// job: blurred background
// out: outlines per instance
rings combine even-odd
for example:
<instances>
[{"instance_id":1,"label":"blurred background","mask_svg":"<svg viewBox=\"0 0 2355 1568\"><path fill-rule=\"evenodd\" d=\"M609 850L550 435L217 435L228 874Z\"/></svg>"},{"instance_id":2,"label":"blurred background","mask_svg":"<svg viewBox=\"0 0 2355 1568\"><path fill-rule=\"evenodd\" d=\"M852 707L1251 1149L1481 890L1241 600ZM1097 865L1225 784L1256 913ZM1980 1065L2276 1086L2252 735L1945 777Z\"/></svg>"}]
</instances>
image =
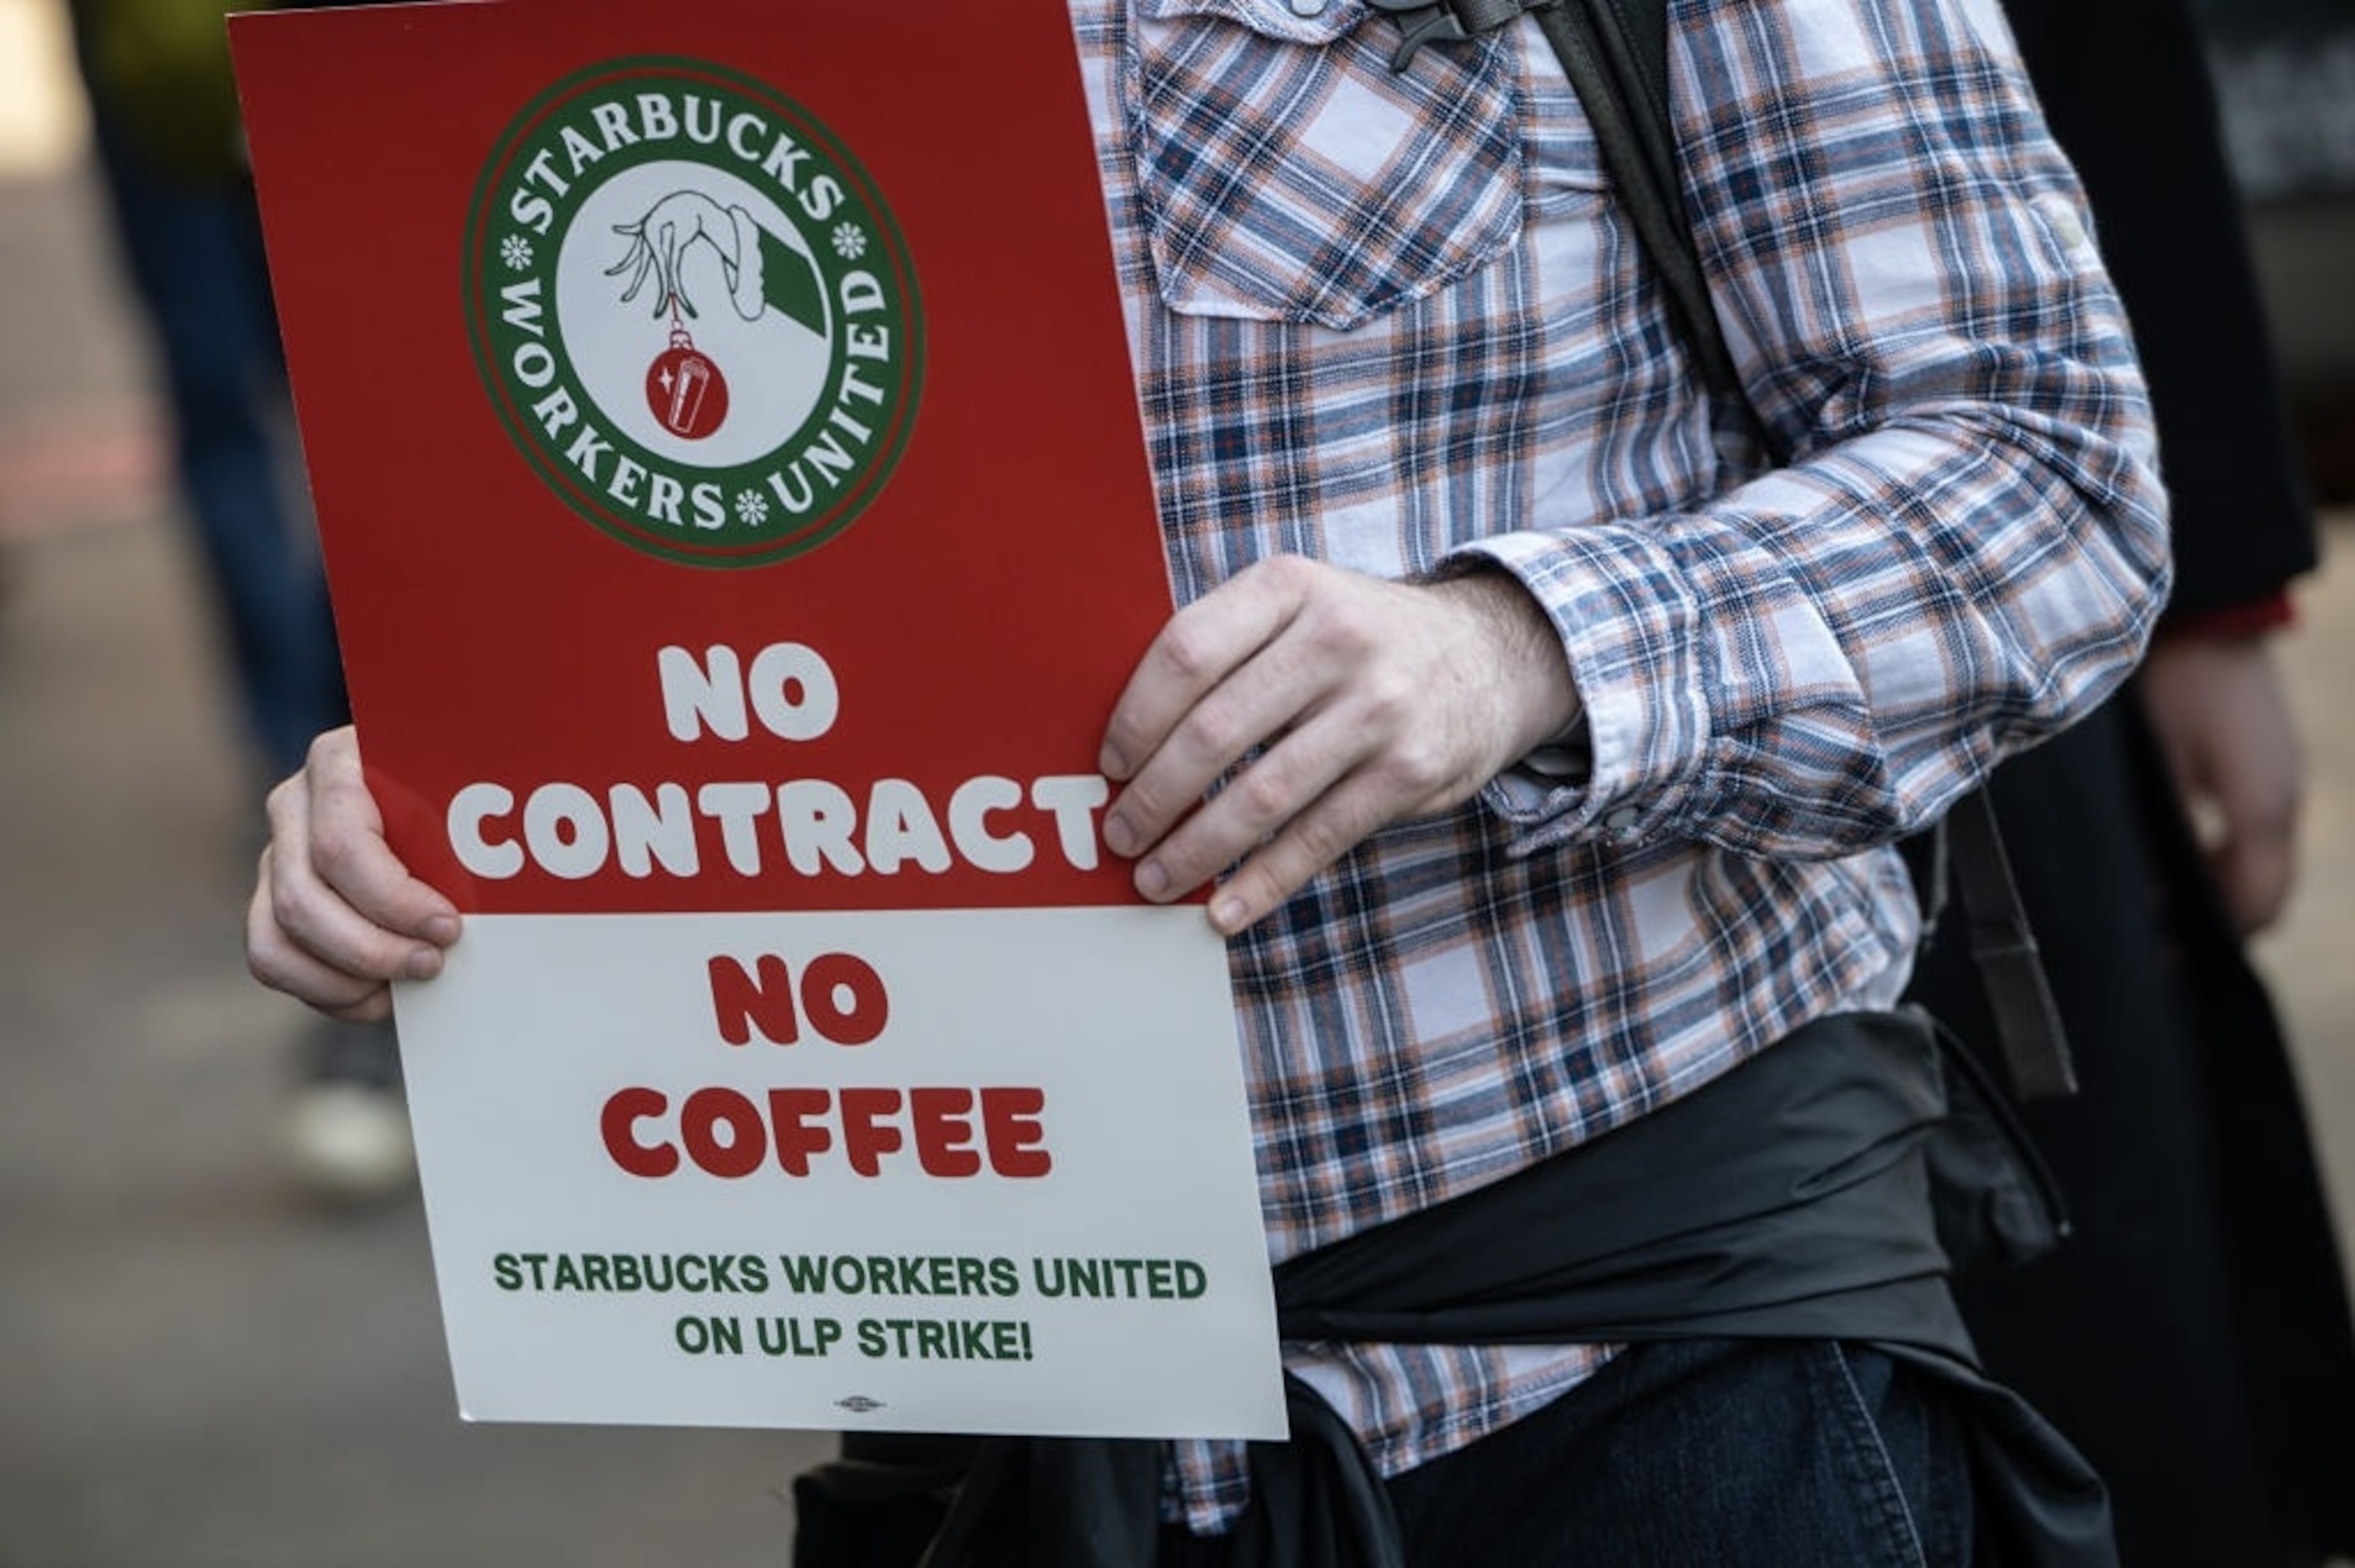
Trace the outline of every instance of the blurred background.
<instances>
[{"instance_id":1,"label":"blurred background","mask_svg":"<svg viewBox=\"0 0 2355 1568\"><path fill-rule=\"evenodd\" d=\"M412 1197L329 1202L289 1175L287 1111L315 1038L304 1016L245 977L240 933L272 760L252 742L207 575L176 491L154 348L112 238L60 0L0 0L0 1568L517 1563L754 1563L783 1562L789 1477L826 1445L809 1435L465 1426L454 1415L421 1217ZM2343 560L2355 524L2355 21L2337 0L2211 0L2212 53L2306 461L2325 511L2325 567L2297 591L2298 623L2281 638L2313 769L2298 899L2257 950L2286 1014L2341 1234L2355 1251L2355 583Z\"/></svg>"},{"instance_id":2,"label":"blurred background","mask_svg":"<svg viewBox=\"0 0 2355 1568\"><path fill-rule=\"evenodd\" d=\"M2355 497L2355 4L2349 0L2196 0L2193 7L2204 30L2230 159L2243 198L2284 376L2291 387L2309 461L2328 500L2344 506Z\"/></svg>"},{"instance_id":3,"label":"blurred background","mask_svg":"<svg viewBox=\"0 0 2355 1568\"><path fill-rule=\"evenodd\" d=\"M378 1568L566 1563L583 1568L783 1563L790 1478L831 1444L805 1434L462 1425L455 1414L421 1211L363 1124L335 1125L336 1171L294 1164L292 1118L317 1072L318 1035L300 1009L263 991L243 973L240 919L261 841L263 779L281 760L248 713L207 560L176 484L156 345L116 243L60 0L0 0L0 1564L7 1568ZM190 269L218 238L183 213L170 245ZM195 23L218 28L218 7L186 0Z\"/></svg>"}]
</instances>

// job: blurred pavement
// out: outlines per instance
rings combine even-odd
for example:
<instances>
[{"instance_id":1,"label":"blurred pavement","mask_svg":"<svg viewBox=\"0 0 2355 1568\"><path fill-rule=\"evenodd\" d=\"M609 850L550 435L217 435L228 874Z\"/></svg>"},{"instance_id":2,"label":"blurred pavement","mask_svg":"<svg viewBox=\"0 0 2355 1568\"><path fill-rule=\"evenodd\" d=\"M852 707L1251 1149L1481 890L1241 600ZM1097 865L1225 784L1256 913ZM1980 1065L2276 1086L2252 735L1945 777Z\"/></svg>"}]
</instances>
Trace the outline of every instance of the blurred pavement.
<instances>
[{"instance_id":1,"label":"blurred pavement","mask_svg":"<svg viewBox=\"0 0 2355 1568\"><path fill-rule=\"evenodd\" d=\"M125 321L92 194L72 159L72 128L26 62L55 43L47 0L0 0L0 1568L336 1568L563 1563L581 1568L783 1563L787 1478L826 1444L811 1435L463 1425L454 1415L422 1222L414 1202L342 1216L305 1204L281 1180L276 1120L302 1017L243 974L240 924L260 833L260 789L236 747L189 556L164 495L155 412L144 391L144 346ZM2294 918L2262 950L2299 1041L2342 1228L2355 1240L2355 576L2331 569L2304 596L2305 627L2286 641L2314 757L2308 865ZM2343 567L2353 514L2330 541Z\"/></svg>"}]
</instances>

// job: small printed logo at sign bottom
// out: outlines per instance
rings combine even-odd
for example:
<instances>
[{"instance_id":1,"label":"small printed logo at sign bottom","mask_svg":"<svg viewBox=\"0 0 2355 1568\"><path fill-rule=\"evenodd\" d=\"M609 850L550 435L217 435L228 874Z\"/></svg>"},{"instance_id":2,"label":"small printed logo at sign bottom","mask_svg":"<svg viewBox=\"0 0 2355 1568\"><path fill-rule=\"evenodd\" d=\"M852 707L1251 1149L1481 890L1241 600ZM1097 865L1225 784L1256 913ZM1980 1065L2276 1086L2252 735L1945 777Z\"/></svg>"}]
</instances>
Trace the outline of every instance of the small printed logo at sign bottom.
<instances>
[{"instance_id":1,"label":"small printed logo at sign bottom","mask_svg":"<svg viewBox=\"0 0 2355 1568\"><path fill-rule=\"evenodd\" d=\"M863 1395L852 1395L835 1402L838 1407L858 1414L865 1414L884 1408L884 1402Z\"/></svg>"}]
</instances>

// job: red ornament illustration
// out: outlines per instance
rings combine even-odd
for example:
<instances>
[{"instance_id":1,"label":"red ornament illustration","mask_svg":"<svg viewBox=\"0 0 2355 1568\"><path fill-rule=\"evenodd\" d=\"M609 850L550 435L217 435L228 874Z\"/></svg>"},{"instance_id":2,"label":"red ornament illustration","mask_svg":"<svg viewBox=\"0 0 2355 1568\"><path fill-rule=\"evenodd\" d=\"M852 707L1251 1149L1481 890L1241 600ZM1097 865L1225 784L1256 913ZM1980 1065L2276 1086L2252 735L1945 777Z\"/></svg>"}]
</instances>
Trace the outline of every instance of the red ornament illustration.
<instances>
[{"instance_id":1,"label":"red ornament illustration","mask_svg":"<svg viewBox=\"0 0 2355 1568\"><path fill-rule=\"evenodd\" d=\"M666 429L688 440L709 437L723 424L730 405L727 384L717 365L695 347L688 333L674 319L667 348L656 356L648 369L645 387L649 408Z\"/></svg>"}]
</instances>

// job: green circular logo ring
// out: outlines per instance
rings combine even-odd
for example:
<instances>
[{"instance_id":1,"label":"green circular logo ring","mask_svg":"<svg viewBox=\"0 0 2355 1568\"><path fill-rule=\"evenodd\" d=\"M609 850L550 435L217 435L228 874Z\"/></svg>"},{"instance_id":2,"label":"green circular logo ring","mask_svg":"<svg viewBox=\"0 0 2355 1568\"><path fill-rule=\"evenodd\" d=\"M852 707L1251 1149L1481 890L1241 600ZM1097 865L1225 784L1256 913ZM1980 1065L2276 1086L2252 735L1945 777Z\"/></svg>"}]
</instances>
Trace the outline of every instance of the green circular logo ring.
<instances>
[{"instance_id":1,"label":"green circular logo ring","mask_svg":"<svg viewBox=\"0 0 2355 1568\"><path fill-rule=\"evenodd\" d=\"M703 61L645 58L608 63L574 74L539 96L509 126L477 185L465 224L464 270L470 341L487 391L524 458L573 512L629 546L668 560L714 567L758 567L802 555L838 536L879 493L905 447L919 403L925 348L920 299L903 237L863 168L808 112L766 85Z\"/></svg>"}]
</instances>

